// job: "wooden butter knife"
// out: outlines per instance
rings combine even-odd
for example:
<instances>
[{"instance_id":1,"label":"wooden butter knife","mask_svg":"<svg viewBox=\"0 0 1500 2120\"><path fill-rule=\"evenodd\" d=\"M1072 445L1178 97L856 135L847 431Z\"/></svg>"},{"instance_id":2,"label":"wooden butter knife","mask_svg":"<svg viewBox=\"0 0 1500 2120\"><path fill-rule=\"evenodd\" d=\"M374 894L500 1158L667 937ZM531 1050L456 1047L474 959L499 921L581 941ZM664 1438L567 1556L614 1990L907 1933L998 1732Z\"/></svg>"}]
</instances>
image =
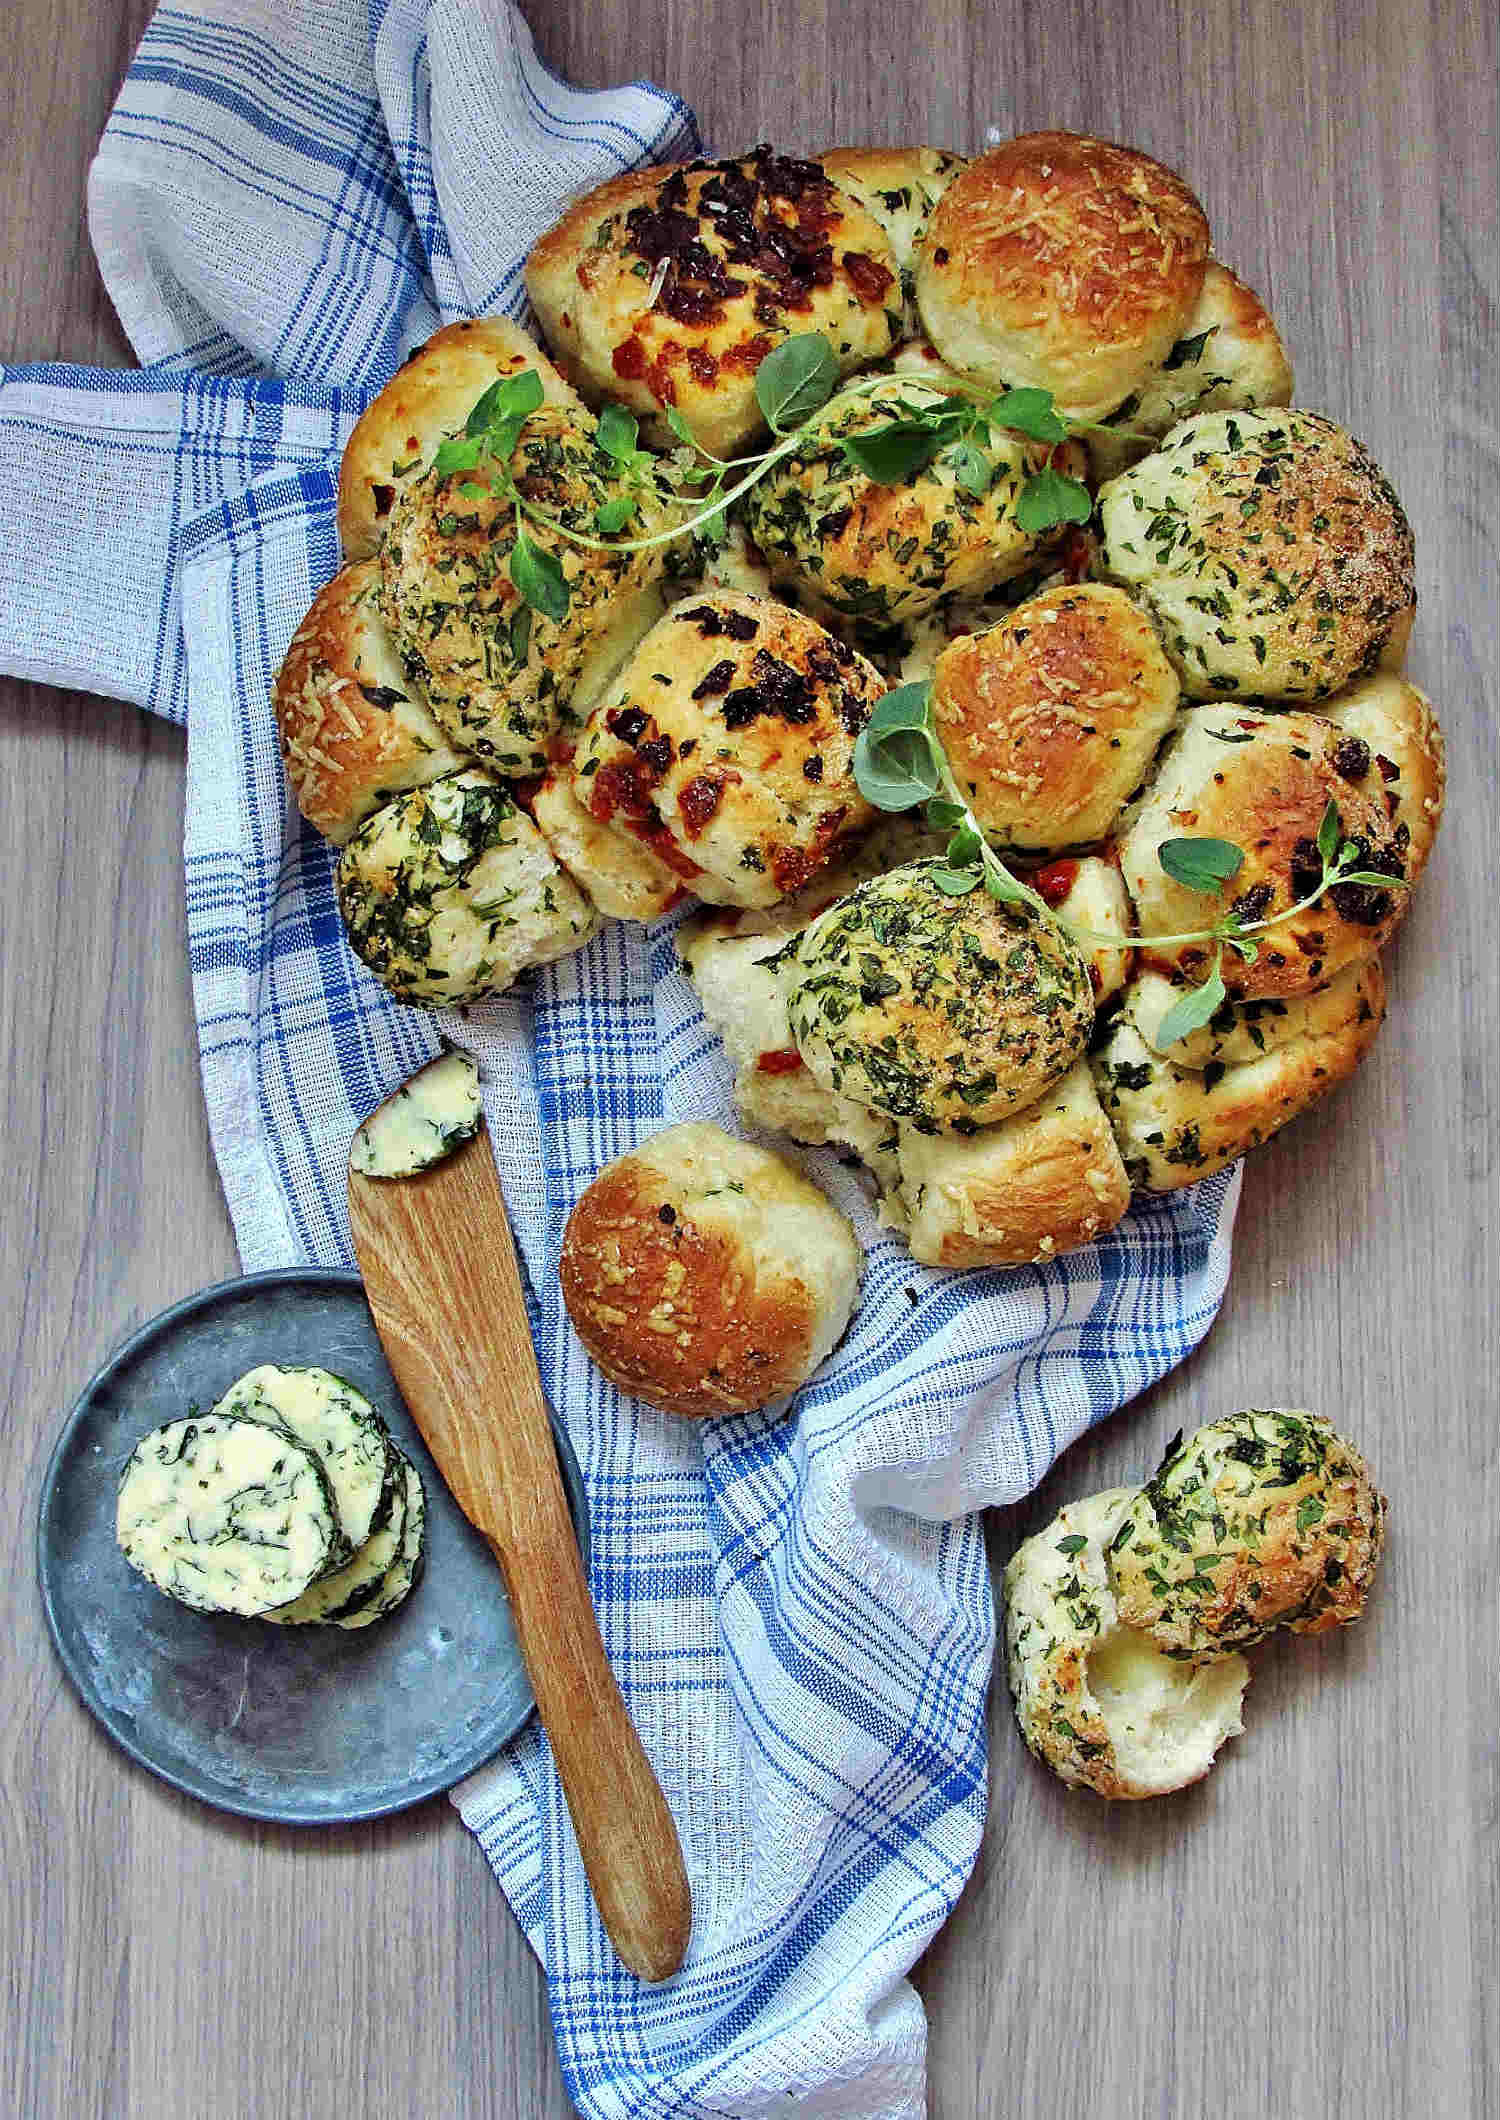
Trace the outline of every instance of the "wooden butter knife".
<instances>
[{"instance_id":1,"label":"wooden butter knife","mask_svg":"<svg viewBox=\"0 0 1500 2120\"><path fill-rule=\"evenodd\" d=\"M552 1749L596 1905L620 1959L645 1981L662 1981L679 1968L686 1950L691 1922L690 1892L675 1825L608 1663L586 1583L549 1425L509 1222L483 1124L471 1139L426 1170L390 1180L349 1172L350 1223L370 1309L405 1402L459 1507L489 1543L502 1571L518 1641Z\"/></svg>"}]
</instances>

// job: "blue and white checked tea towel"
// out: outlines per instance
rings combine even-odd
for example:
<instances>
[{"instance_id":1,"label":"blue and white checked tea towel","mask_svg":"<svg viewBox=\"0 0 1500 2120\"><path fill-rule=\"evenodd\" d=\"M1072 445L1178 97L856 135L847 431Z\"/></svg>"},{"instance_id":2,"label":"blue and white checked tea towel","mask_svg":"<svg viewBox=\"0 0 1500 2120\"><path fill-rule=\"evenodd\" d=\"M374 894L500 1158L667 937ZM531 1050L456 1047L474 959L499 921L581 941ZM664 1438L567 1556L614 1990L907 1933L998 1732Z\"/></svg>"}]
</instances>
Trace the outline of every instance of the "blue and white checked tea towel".
<instances>
[{"instance_id":1,"label":"blue and white checked tea towel","mask_svg":"<svg viewBox=\"0 0 1500 2120\"><path fill-rule=\"evenodd\" d=\"M90 226L104 277L144 368L124 375L45 365L7 369L0 384L0 668L134 700L189 726L186 889L204 1085L217 1155L246 1266L349 1259L342 1168L354 1122L449 1033L480 1055L493 1138L530 1278L544 1379L578 1446L593 1515L592 1587L612 1660L682 1830L696 1909L690 1958L671 1983L645 1990L613 1960L591 1904L544 1740L533 1730L456 1795L544 1966L568 2090L587 2116L917 2115L923 2110L924 2018L905 1974L952 1907L973 1863L984 1818L994 1618L977 1508L1024 1495L1068 1441L1176 1363L1207 1329L1224 1289L1236 1184L1225 1177L1142 1211L1094 1248L1035 1271L943 1274L916 1268L833 1158L807 1159L860 1225L869 1261L855 1328L790 1416L682 1423L621 1398L590 1368L561 1317L555 1264L567 1209L600 1165L666 1122L730 1115L729 1076L662 934L617 927L516 995L448 1022L394 1006L344 947L326 849L290 808L267 700L274 670L315 589L336 569L335 454L365 399L439 316L522 308L520 261L568 196L634 163L696 151L692 113L649 84L583 95L548 75L509 0L370 0L205 0L157 13L122 89L89 184Z\"/></svg>"}]
</instances>

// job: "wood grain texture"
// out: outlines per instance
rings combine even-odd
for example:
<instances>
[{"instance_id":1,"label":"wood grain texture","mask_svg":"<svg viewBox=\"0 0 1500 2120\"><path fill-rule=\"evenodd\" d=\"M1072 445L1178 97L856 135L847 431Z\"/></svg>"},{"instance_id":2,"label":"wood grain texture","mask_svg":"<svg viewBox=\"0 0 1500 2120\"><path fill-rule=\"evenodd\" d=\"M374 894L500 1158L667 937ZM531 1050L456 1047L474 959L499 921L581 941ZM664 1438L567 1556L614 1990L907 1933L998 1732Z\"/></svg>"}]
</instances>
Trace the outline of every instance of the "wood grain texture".
<instances>
[{"instance_id":1,"label":"wood grain texture","mask_svg":"<svg viewBox=\"0 0 1500 2120\"><path fill-rule=\"evenodd\" d=\"M1118 1811L1066 1792L1024 1755L1002 1692L993 1699L992 1819L975 1880L918 1975L930 2012L933 2119L1282 2120L1400 2114L1475 2120L1500 2106L1495 1860L1500 1811L1496 1255L1500 985L1492 926L1500 604L1493 521L1500 478L1495 7L1492 0L1234 0L1052 0L1044 9L938 0L920 12L823 0L639 0L632 7L526 0L547 59L586 85L649 74L694 101L712 143L931 140L972 149L990 127L1073 124L1134 139L1186 170L1208 207L1219 252L1267 296L1297 360L1299 400L1345 419L1391 474L1418 529L1421 603L1411 662L1450 732L1450 817L1393 963L1392 1017L1355 1083L1248 1164L1230 1293L1210 1340L1171 1380L1073 1449L1032 1501L992 1521L995 1566L1066 1497L1141 1474L1175 1428L1266 1397L1334 1413L1366 1448L1393 1503L1391 1545L1367 1620L1349 1634L1258 1651L1245 1733L1196 1792ZM539 1976L477 1848L440 1802L395 1822L318 1838L214 1818L129 1768L93 1727L50 1660L30 1569L38 1481L64 1405L132 1323L235 1264L199 1107L180 900L181 736L122 707L9 684L0 689L0 1001L10 1181L0 1196L6 1450L0 1521L14 1561L0 1588L0 1867L3 1871L0 2110L38 2120L228 2113L551 2120L566 2113ZM0 86L9 176L0 203L0 355L124 359L81 232L85 163L146 10L142 0L11 1Z\"/></svg>"},{"instance_id":2,"label":"wood grain texture","mask_svg":"<svg viewBox=\"0 0 1500 2120\"><path fill-rule=\"evenodd\" d=\"M689 1887L676 1827L608 1663L572 1526L534 1352L517 1259L487 1132L483 1125L466 1144L417 1176L391 1181L348 1175L351 1230L373 1317L402 1396L460 1510L488 1541L504 1577L515 1630L601 1919L622 1961L646 1981L666 1980L683 1963L691 1922Z\"/></svg>"}]
</instances>

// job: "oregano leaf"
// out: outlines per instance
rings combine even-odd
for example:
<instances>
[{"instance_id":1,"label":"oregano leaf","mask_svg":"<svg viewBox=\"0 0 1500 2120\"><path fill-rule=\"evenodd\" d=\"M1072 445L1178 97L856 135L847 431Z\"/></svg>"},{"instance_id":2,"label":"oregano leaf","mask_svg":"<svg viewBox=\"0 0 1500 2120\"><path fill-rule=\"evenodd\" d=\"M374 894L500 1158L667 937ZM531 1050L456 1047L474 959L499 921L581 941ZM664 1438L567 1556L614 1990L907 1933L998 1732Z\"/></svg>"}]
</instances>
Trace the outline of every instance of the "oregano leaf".
<instances>
[{"instance_id":1,"label":"oregano leaf","mask_svg":"<svg viewBox=\"0 0 1500 2120\"><path fill-rule=\"evenodd\" d=\"M1080 481L1057 471L1049 466L1029 477L1022 486L1016 502L1015 516L1018 526L1029 534L1036 534L1065 523L1087 523L1092 513L1093 502L1086 486Z\"/></svg>"},{"instance_id":2,"label":"oregano leaf","mask_svg":"<svg viewBox=\"0 0 1500 2120\"><path fill-rule=\"evenodd\" d=\"M1244 852L1235 844L1218 838L1178 837L1162 841L1156 850L1160 868L1173 880L1198 894L1214 894L1238 873L1244 862Z\"/></svg>"},{"instance_id":3,"label":"oregano leaf","mask_svg":"<svg viewBox=\"0 0 1500 2120\"><path fill-rule=\"evenodd\" d=\"M483 451L483 442L476 438L450 437L440 443L434 455L432 468L439 477L474 469L478 464Z\"/></svg>"},{"instance_id":4,"label":"oregano leaf","mask_svg":"<svg viewBox=\"0 0 1500 2120\"><path fill-rule=\"evenodd\" d=\"M1317 848L1325 868L1332 865L1342 836L1341 818L1336 801L1330 799L1326 806L1316 837Z\"/></svg>"},{"instance_id":5,"label":"oregano leaf","mask_svg":"<svg viewBox=\"0 0 1500 2120\"><path fill-rule=\"evenodd\" d=\"M512 583L527 605L556 624L566 616L570 601L570 589L561 565L554 555L522 533L517 536L509 561L509 573Z\"/></svg>"},{"instance_id":6,"label":"oregano leaf","mask_svg":"<svg viewBox=\"0 0 1500 2120\"><path fill-rule=\"evenodd\" d=\"M928 870L929 880L938 891L947 897L960 897L969 895L979 887L982 881L981 871L977 866L965 867L938 865Z\"/></svg>"},{"instance_id":7,"label":"oregano leaf","mask_svg":"<svg viewBox=\"0 0 1500 2120\"><path fill-rule=\"evenodd\" d=\"M597 508L595 516L596 526L603 535L611 535L622 529L635 516L637 505L636 497L630 493L610 499Z\"/></svg>"},{"instance_id":8,"label":"oregano leaf","mask_svg":"<svg viewBox=\"0 0 1500 2120\"><path fill-rule=\"evenodd\" d=\"M838 363L831 343L822 333L805 333L788 338L761 361L755 374L755 394L762 413L773 430L780 433L805 421L829 399L839 379Z\"/></svg>"},{"instance_id":9,"label":"oregano leaf","mask_svg":"<svg viewBox=\"0 0 1500 2120\"><path fill-rule=\"evenodd\" d=\"M1068 427L1056 410L1052 392L1038 388L1017 388L1000 393L987 407L988 415L1000 425L1039 441L1058 442L1067 439Z\"/></svg>"},{"instance_id":10,"label":"oregano leaf","mask_svg":"<svg viewBox=\"0 0 1500 2120\"><path fill-rule=\"evenodd\" d=\"M596 440L600 450L616 462L627 462L638 450L639 424L637 418L622 405L612 401L605 404L599 415Z\"/></svg>"},{"instance_id":11,"label":"oregano leaf","mask_svg":"<svg viewBox=\"0 0 1500 2120\"><path fill-rule=\"evenodd\" d=\"M907 723L877 730L872 719L856 741L853 764L856 784L872 806L887 812L903 812L929 800L939 787L940 775L931 737L924 726Z\"/></svg>"},{"instance_id":12,"label":"oregano leaf","mask_svg":"<svg viewBox=\"0 0 1500 2120\"><path fill-rule=\"evenodd\" d=\"M1161 1022L1153 1042L1158 1050L1164 1050L1209 1023L1228 998L1217 958L1209 976L1201 985L1189 989L1167 1012Z\"/></svg>"},{"instance_id":13,"label":"oregano leaf","mask_svg":"<svg viewBox=\"0 0 1500 2120\"><path fill-rule=\"evenodd\" d=\"M982 452L972 441L964 440L955 444L944 453L943 462L952 469L955 482L962 490L981 498L988 492L993 480L993 468Z\"/></svg>"},{"instance_id":14,"label":"oregano leaf","mask_svg":"<svg viewBox=\"0 0 1500 2120\"><path fill-rule=\"evenodd\" d=\"M841 438L840 448L848 461L879 485L901 484L931 463L942 443L942 434L924 422L895 420L881 427Z\"/></svg>"}]
</instances>

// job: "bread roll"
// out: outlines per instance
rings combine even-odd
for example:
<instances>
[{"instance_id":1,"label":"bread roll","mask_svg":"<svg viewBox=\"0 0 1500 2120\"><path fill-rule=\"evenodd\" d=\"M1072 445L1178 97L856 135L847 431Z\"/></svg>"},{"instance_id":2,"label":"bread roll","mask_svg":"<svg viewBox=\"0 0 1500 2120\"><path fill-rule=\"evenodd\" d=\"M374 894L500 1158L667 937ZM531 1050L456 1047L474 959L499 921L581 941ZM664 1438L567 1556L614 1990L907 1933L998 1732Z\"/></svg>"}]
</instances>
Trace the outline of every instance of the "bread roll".
<instances>
[{"instance_id":1,"label":"bread roll","mask_svg":"<svg viewBox=\"0 0 1500 2120\"><path fill-rule=\"evenodd\" d=\"M782 1158L701 1122L668 1128L607 1167L584 1192L569 1218L562 1251L561 1282L567 1311L588 1354L620 1389L668 1412L703 1417L760 1407L802 1386L832 1350L847 1325L857 1294L863 1255L850 1223L816 1187Z\"/></svg>"},{"instance_id":2,"label":"bread roll","mask_svg":"<svg viewBox=\"0 0 1500 2120\"><path fill-rule=\"evenodd\" d=\"M343 846L366 817L396 794L452 772L464 764L464 754L452 747L430 712L420 684L405 672L378 609L379 565L369 560L344 568L320 592L290 644L274 686L273 703L284 761L302 816L335 845Z\"/></svg>"},{"instance_id":3,"label":"bread roll","mask_svg":"<svg viewBox=\"0 0 1500 2120\"><path fill-rule=\"evenodd\" d=\"M766 425L753 387L760 362L789 335L819 332L830 340L842 373L868 365L888 353L903 327L898 264L880 227L813 162L793 160L762 146L741 159L635 171L605 184L575 204L533 249L526 267L526 287L556 360L592 403L613 398L640 414L649 440L672 446L664 409L674 408L706 450L733 456Z\"/></svg>"},{"instance_id":4,"label":"bread roll","mask_svg":"<svg viewBox=\"0 0 1500 2120\"><path fill-rule=\"evenodd\" d=\"M505 990L528 967L547 963L584 945L597 929L597 916L554 860L540 834L492 774L470 768L398 798L367 821L343 850L336 873L339 906L354 950L399 1000L437 1005L462 1005Z\"/></svg>"},{"instance_id":5,"label":"bread roll","mask_svg":"<svg viewBox=\"0 0 1500 2120\"><path fill-rule=\"evenodd\" d=\"M992 441L974 443L993 480L981 497L962 486L948 450L900 483L875 482L846 456L840 443L949 401L925 384L894 377L879 389L852 399L837 397L809 424L796 449L753 490L745 502L745 525L777 583L789 586L804 606L880 626L921 618L948 595L976 596L1031 569L1060 533L1027 533L1016 522L1016 501L1027 478L1051 460L1076 474L1086 468L1086 457L1076 443L1057 449L1000 431Z\"/></svg>"},{"instance_id":6,"label":"bread roll","mask_svg":"<svg viewBox=\"0 0 1500 2120\"><path fill-rule=\"evenodd\" d=\"M1209 959L1212 945L1152 943L1151 937L1202 931L1232 906L1247 920L1270 919L1312 893L1322 873L1316 838L1329 801L1337 805L1344 839L1361 846L1360 868L1401 877L1408 873L1411 840L1384 800L1385 783L1366 751L1320 715L1300 712L1267 713L1228 705L1190 710L1119 844L1122 873L1135 904L1144 953L1159 963L1196 976ZM1258 938L1258 955L1250 965L1226 951L1221 973L1231 994L1248 999L1309 993L1381 950L1405 914L1410 891L1339 884L1315 905ZM1174 881L1160 865L1161 843L1179 837L1218 838L1243 850L1242 866L1220 894L1202 894Z\"/></svg>"},{"instance_id":7,"label":"bread roll","mask_svg":"<svg viewBox=\"0 0 1500 2120\"><path fill-rule=\"evenodd\" d=\"M872 815L852 779L854 743L885 683L873 666L806 616L772 602L724 591L685 598L650 632L592 713L572 764L572 792L599 822L634 832L703 900L766 907L802 888Z\"/></svg>"},{"instance_id":8,"label":"bread roll","mask_svg":"<svg viewBox=\"0 0 1500 2120\"><path fill-rule=\"evenodd\" d=\"M1066 132L1038 132L1008 141L975 160L947 187L932 216L917 267L917 301L926 331L944 361L965 375L994 387L1036 387L1051 391L1060 411L1080 418L1101 419L1143 384L1181 338L1199 297L1209 245L1208 224L1194 195L1179 177L1141 151Z\"/></svg>"},{"instance_id":9,"label":"bread roll","mask_svg":"<svg viewBox=\"0 0 1500 2120\"><path fill-rule=\"evenodd\" d=\"M820 916L798 938L788 1005L791 1032L805 1062L826 1089L926 1130L981 1128L1034 1101L1081 1057L1095 1014L1087 969L1066 935L1023 909L1000 906L980 888L962 897L947 896L932 879L941 864L920 861L868 882Z\"/></svg>"},{"instance_id":10,"label":"bread roll","mask_svg":"<svg viewBox=\"0 0 1500 2120\"><path fill-rule=\"evenodd\" d=\"M1340 986L1341 1007L1326 1021L1310 1010L1303 1029L1250 1060L1233 1065L1213 1063L1200 1072L1153 1051L1128 1013L1117 1015L1092 1063L1099 1095L1115 1133L1134 1190L1149 1193L1166 1193L1213 1174L1260 1144L1350 1077L1370 1048L1384 1015L1385 983L1379 960L1371 960Z\"/></svg>"},{"instance_id":11,"label":"bread roll","mask_svg":"<svg viewBox=\"0 0 1500 2120\"><path fill-rule=\"evenodd\" d=\"M1120 1221L1130 1203L1130 1185L1110 1125L1100 1106L1087 1061L1081 1059L1035 1103L970 1135L921 1133L909 1124L900 1125L897 1151L901 1196L913 1258L932 1267L1010 1266L1044 1261L1088 1243Z\"/></svg>"},{"instance_id":12,"label":"bread roll","mask_svg":"<svg viewBox=\"0 0 1500 2120\"><path fill-rule=\"evenodd\" d=\"M575 797L567 767L547 776L531 802L534 819L553 853L599 912L611 918L648 922L662 915L686 894L684 878L658 858L641 839L597 820Z\"/></svg>"},{"instance_id":13,"label":"bread roll","mask_svg":"<svg viewBox=\"0 0 1500 2120\"><path fill-rule=\"evenodd\" d=\"M983 826L1005 844L1026 851L1059 850L1103 839L1144 777L1177 712L1179 685L1149 617L1121 591L1105 584L1054 587L1028 599L987 630L954 640L936 659L932 709L947 755Z\"/></svg>"},{"instance_id":14,"label":"bread roll","mask_svg":"<svg viewBox=\"0 0 1500 2120\"><path fill-rule=\"evenodd\" d=\"M1181 999L1189 984L1150 965L1142 966L1124 990L1123 1005L1148 1046L1180 1068L1218 1076L1225 1070L1253 1064L1258 1058L1296 1040L1352 1037L1380 1005L1379 960L1350 967L1326 985L1307 994L1242 1001L1228 999L1208 1023L1168 1046L1159 1043L1161 1026L1170 1009Z\"/></svg>"},{"instance_id":15,"label":"bread roll","mask_svg":"<svg viewBox=\"0 0 1500 2120\"><path fill-rule=\"evenodd\" d=\"M532 368L539 376L547 403L577 412L581 401L532 339L506 317L463 320L443 327L410 356L360 416L345 447L339 480L338 527L345 554L352 561L375 554L398 494L426 471L440 440L461 430L477 401L494 382Z\"/></svg>"},{"instance_id":16,"label":"bread roll","mask_svg":"<svg viewBox=\"0 0 1500 2120\"><path fill-rule=\"evenodd\" d=\"M1003 1577L1007 1671L1019 1726L1029 1749L1067 1783L1107 1798L1143 1799L1185 1787L1205 1775L1224 1740L1243 1731L1240 1709L1250 1670L1238 1655L1198 1667L1172 1661L1147 1636L1122 1623L1105 1566L1105 1551L1137 1494L1134 1489L1114 1489L1065 1506L1048 1526L1018 1547Z\"/></svg>"},{"instance_id":17,"label":"bread roll","mask_svg":"<svg viewBox=\"0 0 1500 2120\"><path fill-rule=\"evenodd\" d=\"M1403 652L1415 606L1414 539L1398 498L1366 450L1331 420L1302 410L1201 413L1177 425L1157 451L1109 483L1099 496L1102 571L1140 593L1158 620L1167 650L1191 699L1321 700Z\"/></svg>"},{"instance_id":18,"label":"bread roll","mask_svg":"<svg viewBox=\"0 0 1500 2120\"><path fill-rule=\"evenodd\" d=\"M1345 776L1377 790L1387 812L1408 879L1415 882L1425 867L1443 812L1446 787L1445 742L1428 697L1401 677L1382 673L1358 682L1319 709L1346 739L1339 751ZM1374 772L1368 783L1361 769L1366 752Z\"/></svg>"},{"instance_id":19,"label":"bread roll","mask_svg":"<svg viewBox=\"0 0 1500 2120\"><path fill-rule=\"evenodd\" d=\"M835 148L816 157L844 194L855 200L883 231L899 271L904 301L904 335L909 337L920 328L914 289L915 266L934 207L950 183L966 165L965 157L924 145L916 148Z\"/></svg>"},{"instance_id":20,"label":"bread roll","mask_svg":"<svg viewBox=\"0 0 1500 2120\"><path fill-rule=\"evenodd\" d=\"M1255 293L1217 260L1208 260L1197 305L1164 362L1110 417L1125 433L1092 432L1086 438L1094 479L1103 484L1150 452L1151 442L1133 439L1140 434L1161 438L1186 417L1211 410L1277 407L1291 403L1293 373L1275 325Z\"/></svg>"},{"instance_id":21,"label":"bread roll","mask_svg":"<svg viewBox=\"0 0 1500 2120\"><path fill-rule=\"evenodd\" d=\"M1306 1412L1250 1409L1202 1427L1184 1443L1178 1436L1151 1481L1133 1498L1104 1542L1107 1572L1122 1623L1144 1632L1171 1658L1205 1660L1230 1657L1282 1625L1297 1633L1318 1633L1353 1622L1361 1613L1381 1555L1386 1507L1363 1457L1326 1419Z\"/></svg>"},{"instance_id":22,"label":"bread roll","mask_svg":"<svg viewBox=\"0 0 1500 2120\"><path fill-rule=\"evenodd\" d=\"M1109 848L1104 854L1062 858L1030 872L1026 879L1062 921L1102 936L1119 935L1122 947L1112 948L1105 942L1079 941L1077 945L1088 969L1095 1005L1099 1006L1123 989L1134 965L1132 906L1117 864Z\"/></svg>"}]
</instances>

